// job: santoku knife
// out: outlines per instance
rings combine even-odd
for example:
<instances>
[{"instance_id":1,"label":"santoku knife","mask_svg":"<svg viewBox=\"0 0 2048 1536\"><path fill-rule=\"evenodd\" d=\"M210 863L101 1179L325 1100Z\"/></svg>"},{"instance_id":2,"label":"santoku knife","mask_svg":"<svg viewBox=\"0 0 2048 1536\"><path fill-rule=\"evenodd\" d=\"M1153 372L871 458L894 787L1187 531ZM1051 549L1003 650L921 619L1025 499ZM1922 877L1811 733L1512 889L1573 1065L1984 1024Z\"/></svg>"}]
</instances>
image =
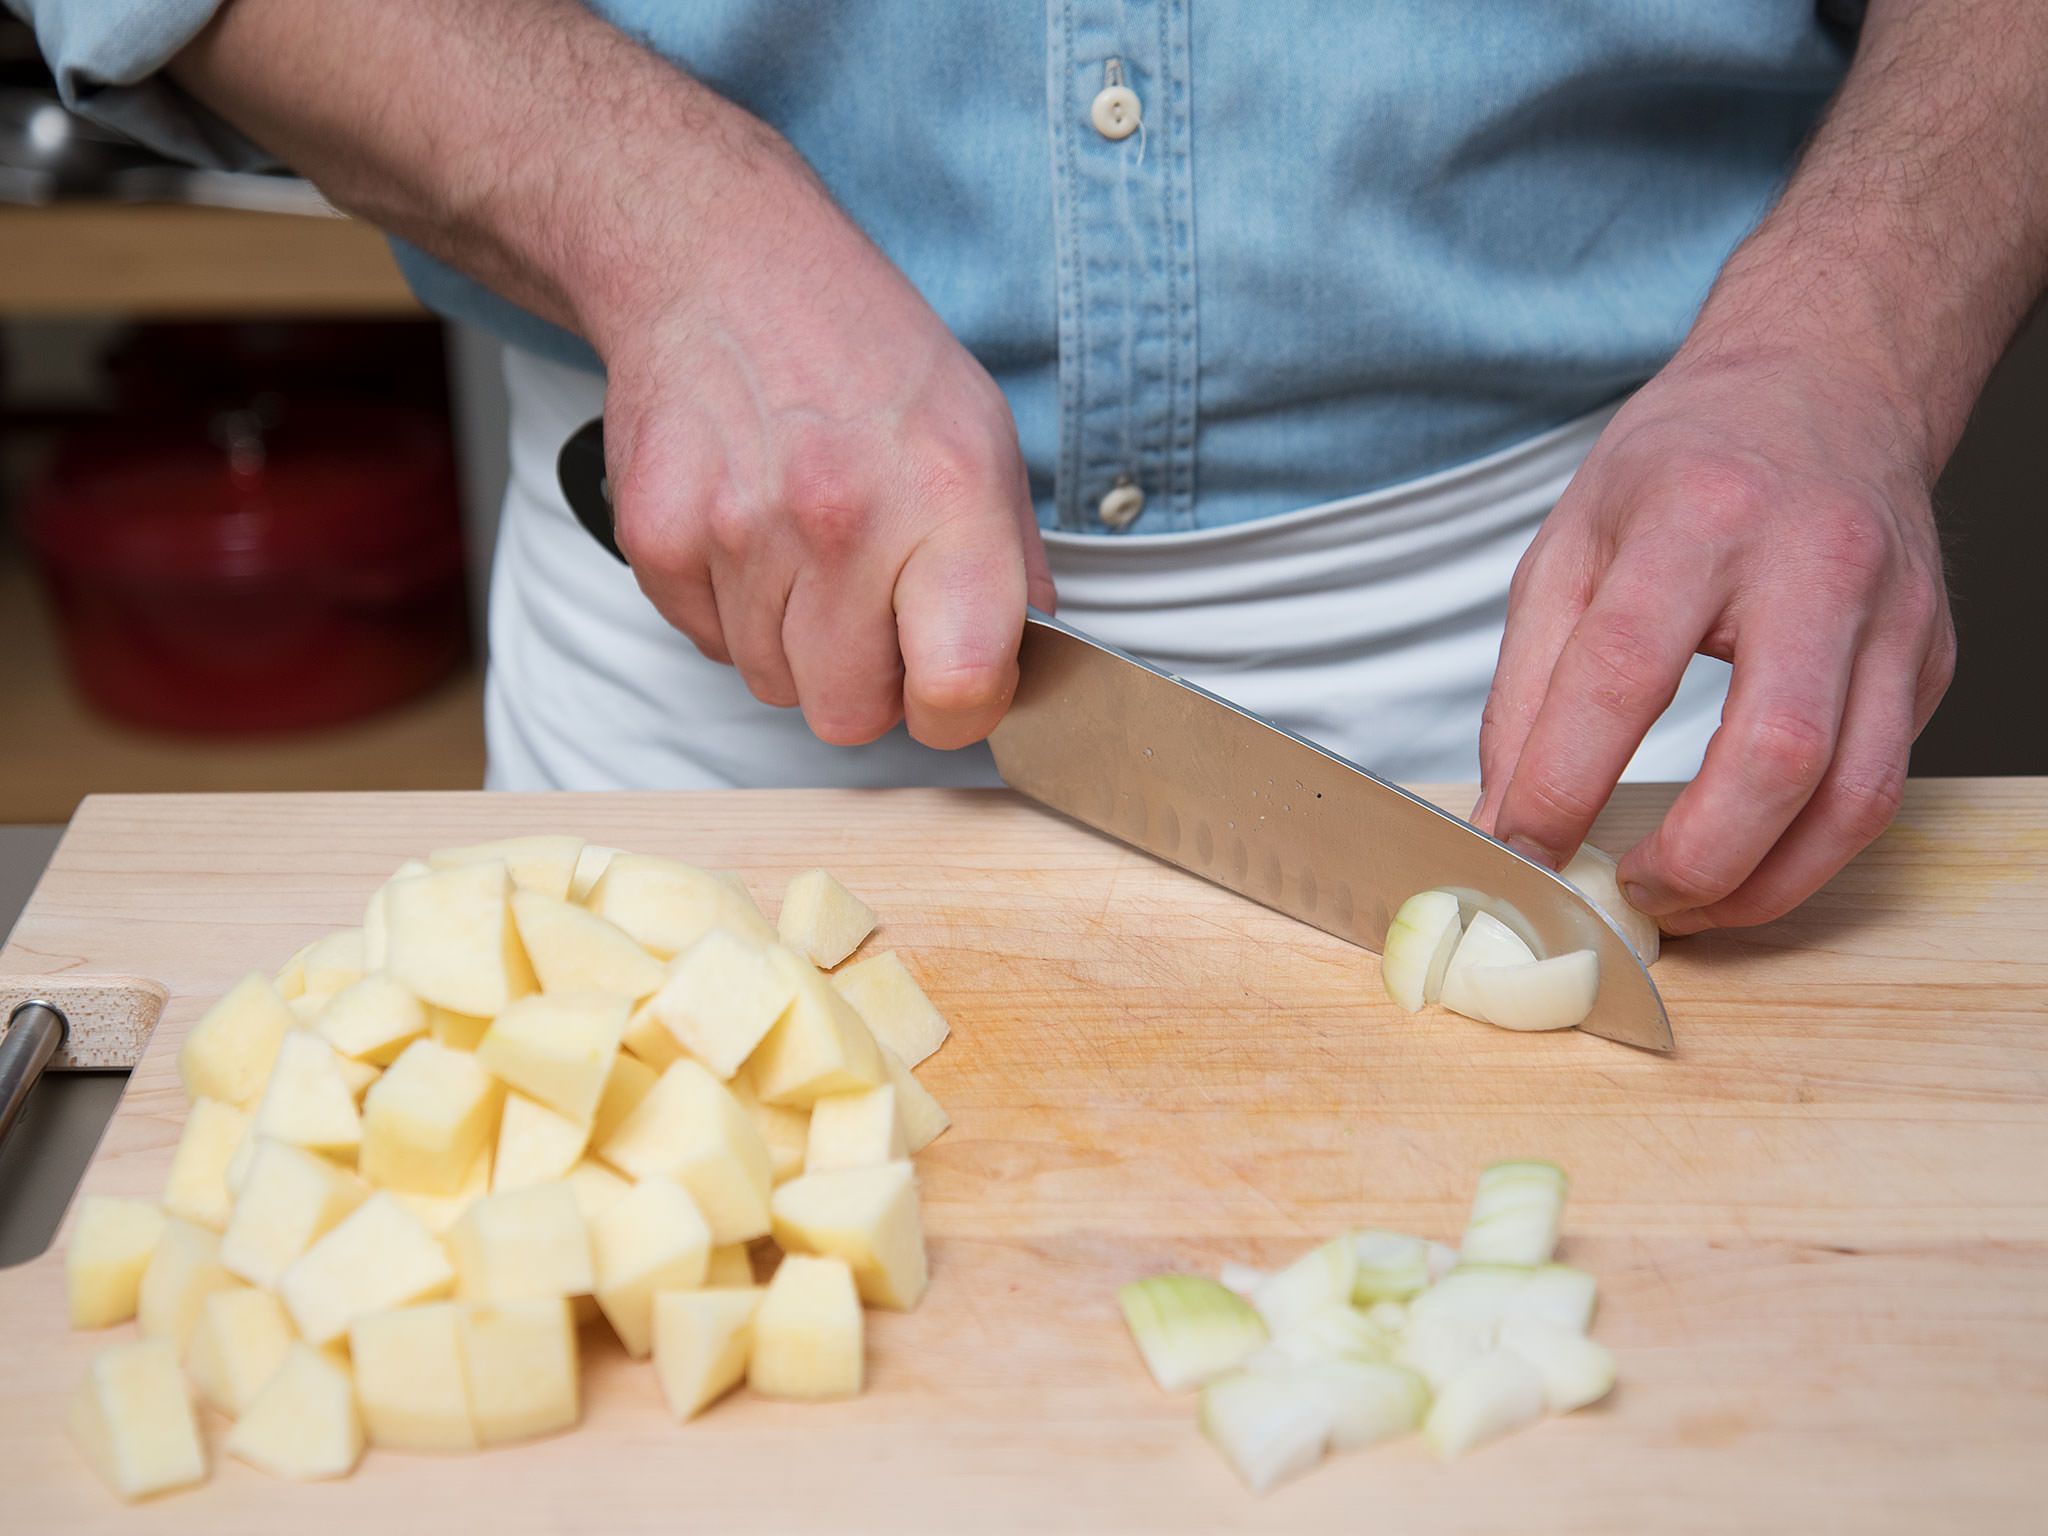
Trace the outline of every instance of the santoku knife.
<instances>
[{"instance_id":1,"label":"santoku knife","mask_svg":"<svg viewBox=\"0 0 2048 1536\"><path fill-rule=\"evenodd\" d=\"M1544 955L1591 947L1599 956L1599 997L1580 1029L1629 1045L1669 1052L1674 1040L1658 991L1623 936L1590 902L1554 873L1410 793L1214 694L1126 655L1034 610L1024 626L1018 694L990 739L998 771L1009 786L1100 831L1338 937L1377 953L1399 903L1422 889L1445 888L1505 919ZM600 421L592 421L564 444L557 472L575 517L617 558Z\"/></svg>"}]
</instances>

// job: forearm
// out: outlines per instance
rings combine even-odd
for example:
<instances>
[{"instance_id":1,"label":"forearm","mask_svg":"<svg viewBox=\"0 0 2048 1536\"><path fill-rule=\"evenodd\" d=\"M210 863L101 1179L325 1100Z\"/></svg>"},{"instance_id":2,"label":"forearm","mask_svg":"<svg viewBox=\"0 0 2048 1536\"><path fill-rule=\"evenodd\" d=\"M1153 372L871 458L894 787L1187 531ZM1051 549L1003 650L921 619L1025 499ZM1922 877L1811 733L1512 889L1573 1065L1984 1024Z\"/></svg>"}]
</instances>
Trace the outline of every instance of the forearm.
<instances>
[{"instance_id":1,"label":"forearm","mask_svg":"<svg viewBox=\"0 0 2048 1536\"><path fill-rule=\"evenodd\" d=\"M1796 348L1819 357L1853 386L1875 389L1891 403L1911 440L1903 445L1930 483L1954 447L1989 372L2048 278L2048 8L2031 0L1876 0L1845 86L1772 212L1727 263L1686 345L1692 355L1748 360Z\"/></svg>"},{"instance_id":2,"label":"forearm","mask_svg":"<svg viewBox=\"0 0 2048 1536\"><path fill-rule=\"evenodd\" d=\"M730 225L737 192L761 173L801 182L801 162L771 130L569 0L233 0L171 66L179 84L321 187L333 201L470 273L529 310L583 334L605 353L611 330L655 301L650 285L684 281L692 265L708 258L707 233Z\"/></svg>"}]
</instances>

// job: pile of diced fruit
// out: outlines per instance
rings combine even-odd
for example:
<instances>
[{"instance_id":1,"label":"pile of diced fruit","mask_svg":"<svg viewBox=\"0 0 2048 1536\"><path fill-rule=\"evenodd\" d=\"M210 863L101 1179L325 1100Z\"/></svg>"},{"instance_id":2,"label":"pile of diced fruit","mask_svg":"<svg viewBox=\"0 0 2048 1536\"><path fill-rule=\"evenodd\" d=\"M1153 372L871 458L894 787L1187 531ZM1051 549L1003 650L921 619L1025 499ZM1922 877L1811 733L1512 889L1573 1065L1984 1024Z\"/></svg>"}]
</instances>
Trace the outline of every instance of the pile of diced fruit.
<instances>
[{"instance_id":1,"label":"pile of diced fruit","mask_svg":"<svg viewBox=\"0 0 2048 1536\"><path fill-rule=\"evenodd\" d=\"M1420 1428L1431 1450L1446 1460L1550 1413L1566 1413L1604 1397L1616 1380L1613 1358L1587 1334L1597 1295L1593 1275L1552 1261L1565 1197L1566 1176L1550 1162L1520 1161L1496 1164L1483 1172L1460 1249L1395 1232L1365 1231L1339 1236L1273 1275L1232 1263L1217 1277L1163 1275L1130 1283L1118 1295L1125 1317L1152 1377L1168 1392L1201 1387L1200 1426L1249 1486L1259 1492L1315 1466L1328 1452L1361 1448Z\"/></svg>"},{"instance_id":2,"label":"pile of diced fruit","mask_svg":"<svg viewBox=\"0 0 2048 1536\"><path fill-rule=\"evenodd\" d=\"M549 835L445 850L403 867L371 898L363 926L312 943L272 978L252 973L216 1003L183 1041L177 1064L191 1103L161 1202L88 1196L74 1218L66 1261L72 1323L97 1328L135 1318L140 1338L104 1349L71 1403L69 1427L109 1486L131 1499L203 1480L208 1466L189 1388L231 1420L225 1450L268 1473L303 1479L348 1474L368 1444L409 1451L462 1452L566 1429L580 1418L578 1323L609 1327L632 1357L650 1357L671 1412L687 1420L738 1383L779 1399L855 1395L864 1381L863 1304L907 1311L926 1289L926 1258L911 1156L948 1126L944 1111L909 1071L944 1041L948 1026L895 952L873 953L832 973L874 929L874 913L822 870L792 880L771 927L737 877Z\"/></svg>"}]
</instances>

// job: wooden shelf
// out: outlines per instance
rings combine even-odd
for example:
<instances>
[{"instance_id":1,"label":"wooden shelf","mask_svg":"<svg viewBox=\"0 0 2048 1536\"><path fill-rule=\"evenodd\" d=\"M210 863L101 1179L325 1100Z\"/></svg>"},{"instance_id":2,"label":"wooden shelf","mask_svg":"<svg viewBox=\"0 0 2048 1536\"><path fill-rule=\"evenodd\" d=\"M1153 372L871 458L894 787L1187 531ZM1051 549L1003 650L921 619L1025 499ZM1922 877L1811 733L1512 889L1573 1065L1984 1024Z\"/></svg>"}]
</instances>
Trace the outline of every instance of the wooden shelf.
<instances>
[{"instance_id":1,"label":"wooden shelf","mask_svg":"<svg viewBox=\"0 0 2048 1536\"><path fill-rule=\"evenodd\" d=\"M381 232L351 219L151 204L68 203L39 208L0 208L0 317L120 314L148 319L291 314L334 316L416 316L424 313L407 288Z\"/></svg>"}]
</instances>

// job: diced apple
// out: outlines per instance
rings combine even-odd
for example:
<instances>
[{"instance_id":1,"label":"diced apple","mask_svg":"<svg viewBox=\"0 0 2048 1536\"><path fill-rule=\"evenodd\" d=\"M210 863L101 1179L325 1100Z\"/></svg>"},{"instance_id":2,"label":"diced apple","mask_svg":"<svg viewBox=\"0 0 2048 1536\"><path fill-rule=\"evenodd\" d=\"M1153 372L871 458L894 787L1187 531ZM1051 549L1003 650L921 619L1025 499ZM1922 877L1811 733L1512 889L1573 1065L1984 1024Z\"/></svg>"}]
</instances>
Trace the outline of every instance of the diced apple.
<instances>
[{"instance_id":1,"label":"diced apple","mask_svg":"<svg viewBox=\"0 0 2048 1536\"><path fill-rule=\"evenodd\" d=\"M562 1179L582 1156L590 1134L589 1129L518 1092L507 1093L501 1118L492 1175L492 1193L499 1193Z\"/></svg>"},{"instance_id":2,"label":"diced apple","mask_svg":"<svg viewBox=\"0 0 2048 1536\"><path fill-rule=\"evenodd\" d=\"M625 999L600 993L537 995L515 1002L499 1014L477 1049L476 1061L504 1082L580 1124L589 1124L604 1090L627 1021L629 1006Z\"/></svg>"},{"instance_id":3,"label":"diced apple","mask_svg":"<svg viewBox=\"0 0 2048 1536\"><path fill-rule=\"evenodd\" d=\"M254 1285L274 1289L290 1264L368 1198L368 1187L349 1171L300 1147L258 1136L244 1187L237 1197L220 1248L220 1262L227 1271Z\"/></svg>"},{"instance_id":4,"label":"diced apple","mask_svg":"<svg viewBox=\"0 0 2048 1536\"><path fill-rule=\"evenodd\" d=\"M324 990L302 992L288 1001L288 1006L297 1028L307 1030L316 1029L319 1020L338 993Z\"/></svg>"},{"instance_id":5,"label":"diced apple","mask_svg":"<svg viewBox=\"0 0 2048 1536\"><path fill-rule=\"evenodd\" d=\"M764 1102L805 1108L823 1095L879 1085L888 1078L878 1046L857 1013L805 959L787 950L775 949L770 955L791 981L795 992L791 1003L748 1061L754 1087Z\"/></svg>"},{"instance_id":6,"label":"diced apple","mask_svg":"<svg viewBox=\"0 0 2048 1536\"><path fill-rule=\"evenodd\" d=\"M703 1284L707 1289L716 1288L752 1287L755 1282L753 1267L747 1244L729 1244L712 1248L708 1257Z\"/></svg>"},{"instance_id":7,"label":"diced apple","mask_svg":"<svg viewBox=\"0 0 2048 1536\"><path fill-rule=\"evenodd\" d=\"M696 1288L704 1282L712 1232L687 1192L671 1178L656 1176L643 1180L604 1213L591 1228L591 1246L597 1263L596 1301L631 1357L644 1359L653 1348L653 1311L656 1292Z\"/></svg>"},{"instance_id":8,"label":"diced apple","mask_svg":"<svg viewBox=\"0 0 2048 1536\"><path fill-rule=\"evenodd\" d=\"M458 1326L472 1417L481 1444L491 1445L524 1439L573 1427L580 1415L577 1339L569 1303L563 1299L533 1299L464 1307Z\"/></svg>"},{"instance_id":9,"label":"diced apple","mask_svg":"<svg viewBox=\"0 0 2048 1536\"><path fill-rule=\"evenodd\" d=\"M165 1229L165 1216L159 1207L148 1201L90 1194L81 1198L71 1228L65 1256L67 1300L70 1324L75 1328L100 1328L135 1317L139 1289L152 1252Z\"/></svg>"},{"instance_id":10,"label":"diced apple","mask_svg":"<svg viewBox=\"0 0 2048 1536\"><path fill-rule=\"evenodd\" d=\"M145 1339L110 1346L95 1357L70 1403L66 1425L99 1475L118 1496L133 1500L204 1481L207 1471L204 1449L176 1347L167 1340Z\"/></svg>"},{"instance_id":11,"label":"diced apple","mask_svg":"<svg viewBox=\"0 0 2048 1536\"><path fill-rule=\"evenodd\" d=\"M377 1186L435 1195L457 1194L471 1173L478 1156L493 1142L503 1090L472 1054L425 1041L415 1041L371 1088L365 1099L360 1164L363 1175Z\"/></svg>"},{"instance_id":12,"label":"diced apple","mask_svg":"<svg viewBox=\"0 0 2048 1536\"><path fill-rule=\"evenodd\" d=\"M863 1321L859 1297L850 1267L841 1259L790 1253L779 1266L754 1315L747 1381L753 1390L767 1397L815 1400L857 1396L863 1381Z\"/></svg>"},{"instance_id":13,"label":"diced apple","mask_svg":"<svg viewBox=\"0 0 2048 1536\"><path fill-rule=\"evenodd\" d=\"M580 837L542 834L516 837L433 851L428 856L428 867L437 870L497 862L505 863L517 888L565 900L585 842Z\"/></svg>"},{"instance_id":14,"label":"diced apple","mask_svg":"<svg viewBox=\"0 0 2048 1536\"><path fill-rule=\"evenodd\" d=\"M660 1070L623 1050L614 1056L610 1071L589 1126L589 1145L601 1146L647 1095L659 1078Z\"/></svg>"},{"instance_id":15,"label":"diced apple","mask_svg":"<svg viewBox=\"0 0 2048 1536\"><path fill-rule=\"evenodd\" d=\"M392 883L385 896L389 934L386 970L422 1000L462 1014L495 1017L511 1002L534 991L536 985L510 913L511 878L503 863L492 862L450 868Z\"/></svg>"},{"instance_id":16,"label":"diced apple","mask_svg":"<svg viewBox=\"0 0 2048 1536\"><path fill-rule=\"evenodd\" d=\"M367 1062L357 1060L336 1054L335 1070L350 1094L352 1100L359 1108L369 1089L382 1075L381 1069Z\"/></svg>"},{"instance_id":17,"label":"diced apple","mask_svg":"<svg viewBox=\"0 0 2048 1536\"><path fill-rule=\"evenodd\" d=\"M587 1227L593 1226L606 1212L634 1187L630 1182L594 1158L586 1157L569 1170L563 1180L575 1197Z\"/></svg>"},{"instance_id":18,"label":"diced apple","mask_svg":"<svg viewBox=\"0 0 2048 1536\"><path fill-rule=\"evenodd\" d=\"M428 1004L429 1029L428 1036L434 1043L450 1049L474 1052L493 1021L489 1018L459 1013Z\"/></svg>"},{"instance_id":19,"label":"diced apple","mask_svg":"<svg viewBox=\"0 0 2048 1536\"><path fill-rule=\"evenodd\" d=\"M950 1127L950 1118L939 1102L914 1076L908 1068L885 1047L880 1047L890 1082L896 1091L898 1112L903 1122L908 1152L915 1154Z\"/></svg>"},{"instance_id":20,"label":"diced apple","mask_svg":"<svg viewBox=\"0 0 2048 1536\"><path fill-rule=\"evenodd\" d=\"M189 1099L209 1098L241 1107L247 1106L261 1094L282 1040L294 1028L295 1018L287 1003L263 974L252 972L209 1009L187 1035L178 1052L178 1071Z\"/></svg>"},{"instance_id":21,"label":"diced apple","mask_svg":"<svg viewBox=\"0 0 2048 1536\"><path fill-rule=\"evenodd\" d=\"M271 1292L250 1288L214 1291L205 1298L190 1343L186 1366L203 1399L232 1418L242 1415L285 1358L295 1336L281 1305Z\"/></svg>"},{"instance_id":22,"label":"diced apple","mask_svg":"<svg viewBox=\"0 0 2048 1536\"><path fill-rule=\"evenodd\" d=\"M681 1422L691 1418L745 1378L752 1337L752 1322L764 1292L749 1285L744 1288L666 1291L653 1298L653 1354L656 1375L671 1413Z\"/></svg>"},{"instance_id":23,"label":"diced apple","mask_svg":"<svg viewBox=\"0 0 2048 1536\"><path fill-rule=\"evenodd\" d=\"M364 1449L364 1432L348 1364L328 1352L294 1342L283 1361L227 1436L223 1446L229 1453L274 1476L302 1480L341 1477L353 1470Z\"/></svg>"},{"instance_id":24,"label":"diced apple","mask_svg":"<svg viewBox=\"0 0 2048 1536\"><path fill-rule=\"evenodd\" d=\"M307 993L337 993L361 978L367 970L363 931L359 927L329 934L308 947L303 960L304 987Z\"/></svg>"},{"instance_id":25,"label":"diced apple","mask_svg":"<svg viewBox=\"0 0 2048 1536\"><path fill-rule=\"evenodd\" d=\"M251 1124L249 1115L231 1105L206 1097L193 1101L168 1173L162 1204L164 1212L219 1231L227 1224L231 1201L225 1170Z\"/></svg>"},{"instance_id":26,"label":"diced apple","mask_svg":"<svg viewBox=\"0 0 2048 1536\"><path fill-rule=\"evenodd\" d=\"M671 1065L647 1095L597 1152L608 1162L637 1179L669 1174L690 1193L719 1244L748 1241L769 1231L768 1200L773 1178L768 1150L750 1118L728 1089L696 1062L686 1058Z\"/></svg>"},{"instance_id":27,"label":"diced apple","mask_svg":"<svg viewBox=\"0 0 2048 1536\"><path fill-rule=\"evenodd\" d=\"M340 1070L334 1049L317 1035L296 1031L281 1044L277 1060L255 1116L254 1129L260 1135L348 1161L354 1158L362 1140L361 1118L351 1088Z\"/></svg>"},{"instance_id":28,"label":"diced apple","mask_svg":"<svg viewBox=\"0 0 2048 1536\"><path fill-rule=\"evenodd\" d=\"M320 1239L284 1271L278 1291L303 1340L322 1347L341 1337L356 1317L447 1295L454 1284L455 1272L440 1241L393 1195L379 1191Z\"/></svg>"},{"instance_id":29,"label":"diced apple","mask_svg":"<svg viewBox=\"0 0 2048 1536\"><path fill-rule=\"evenodd\" d=\"M867 956L832 974L831 983L854 1008L879 1043L894 1053L908 1067L914 1068L939 1049L949 1035L949 1025L894 950Z\"/></svg>"},{"instance_id":30,"label":"diced apple","mask_svg":"<svg viewBox=\"0 0 2048 1536\"><path fill-rule=\"evenodd\" d=\"M620 850L606 846L586 843L579 855L573 872L567 899L580 904L585 902L612 859Z\"/></svg>"},{"instance_id":31,"label":"diced apple","mask_svg":"<svg viewBox=\"0 0 2048 1536\"><path fill-rule=\"evenodd\" d=\"M906 1312L915 1306L927 1286L928 1270L916 1189L910 1163L903 1161L881 1166L810 1171L775 1190L772 1202L773 1230L777 1242L788 1252L831 1256L844 1260L850 1268L861 1298L870 1305Z\"/></svg>"},{"instance_id":32,"label":"diced apple","mask_svg":"<svg viewBox=\"0 0 2048 1536\"><path fill-rule=\"evenodd\" d=\"M776 936L743 886L735 879L669 859L621 852L611 859L590 893L585 904L661 959L671 959L716 926L761 943L774 943Z\"/></svg>"},{"instance_id":33,"label":"diced apple","mask_svg":"<svg viewBox=\"0 0 2048 1536\"><path fill-rule=\"evenodd\" d=\"M754 1088L750 1071L743 1069L726 1085L754 1124L769 1152L772 1183L779 1184L803 1172L807 1149L810 1112L806 1109L763 1104Z\"/></svg>"},{"instance_id":34,"label":"diced apple","mask_svg":"<svg viewBox=\"0 0 2048 1536\"><path fill-rule=\"evenodd\" d=\"M464 1301L492 1303L538 1297L569 1297L591 1293L595 1285L591 1239L574 1194L565 1182L558 1181L491 1195L476 1202L450 1230L447 1243L457 1271L457 1296Z\"/></svg>"},{"instance_id":35,"label":"diced apple","mask_svg":"<svg viewBox=\"0 0 2048 1536\"><path fill-rule=\"evenodd\" d=\"M833 967L850 955L876 926L875 913L825 870L815 869L800 874L789 883L778 916L778 930L783 942L808 957L815 965Z\"/></svg>"},{"instance_id":36,"label":"diced apple","mask_svg":"<svg viewBox=\"0 0 2048 1536\"><path fill-rule=\"evenodd\" d=\"M877 1166L909 1157L894 1086L886 1084L856 1092L821 1097L812 1105L804 1163L807 1174L835 1169Z\"/></svg>"},{"instance_id":37,"label":"diced apple","mask_svg":"<svg viewBox=\"0 0 2048 1536\"><path fill-rule=\"evenodd\" d=\"M397 868L389 879L374 892L366 905L363 927L364 961L366 973L382 971L388 958L388 918L384 895L392 882L431 872L428 865L416 859L408 859Z\"/></svg>"},{"instance_id":38,"label":"diced apple","mask_svg":"<svg viewBox=\"0 0 2048 1536\"><path fill-rule=\"evenodd\" d=\"M458 1452L476 1449L479 1440L471 1416L462 1355L460 1303L439 1302L371 1314L354 1320L348 1335L357 1396L370 1443L381 1447L418 1452Z\"/></svg>"},{"instance_id":39,"label":"diced apple","mask_svg":"<svg viewBox=\"0 0 2048 1536\"><path fill-rule=\"evenodd\" d=\"M444 1236L475 1202L485 1197L490 1191L494 1160L492 1146L486 1145L477 1155L460 1188L452 1195L430 1195L400 1190L391 1192L429 1231L438 1237Z\"/></svg>"},{"instance_id":40,"label":"diced apple","mask_svg":"<svg viewBox=\"0 0 2048 1536\"><path fill-rule=\"evenodd\" d=\"M288 1001L302 994L305 989L305 960L314 943L309 942L294 953L273 977L273 984L280 997Z\"/></svg>"},{"instance_id":41,"label":"diced apple","mask_svg":"<svg viewBox=\"0 0 2048 1536\"><path fill-rule=\"evenodd\" d=\"M730 1079L773 1026L795 994L790 976L773 962L764 947L715 928L674 959L666 980L646 1005L686 1050L721 1079Z\"/></svg>"},{"instance_id":42,"label":"diced apple","mask_svg":"<svg viewBox=\"0 0 2048 1536\"><path fill-rule=\"evenodd\" d=\"M546 993L609 993L633 1000L648 996L663 984L664 966L616 925L580 906L537 891L515 890L511 899L516 926L541 990Z\"/></svg>"},{"instance_id":43,"label":"diced apple","mask_svg":"<svg viewBox=\"0 0 2048 1536\"><path fill-rule=\"evenodd\" d=\"M381 1067L392 1063L412 1041L427 1033L429 1023L426 1008L411 992L385 974L374 972L336 995L319 1017L315 1030L342 1056Z\"/></svg>"},{"instance_id":44,"label":"diced apple","mask_svg":"<svg viewBox=\"0 0 2048 1536\"><path fill-rule=\"evenodd\" d=\"M673 1034L654 1011L651 998L640 1002L630 1015L621 1040L622 1048L658 1074L686 1054Z\"/></svg>"},{"instance_id":45,"label":"diced apple","mask_svg":"<svg viewBox=\"0 0 2048 1536\"><path fill-rule=\"evenodd\" d=\"M174 1216L167 1219L139 1284L136 1313L139 1330L144 1337L168 1339L182 1352L195 1326L206 1295L241 1283L219 1263L220 1234Z\"/></svg>"}]
</instances>

